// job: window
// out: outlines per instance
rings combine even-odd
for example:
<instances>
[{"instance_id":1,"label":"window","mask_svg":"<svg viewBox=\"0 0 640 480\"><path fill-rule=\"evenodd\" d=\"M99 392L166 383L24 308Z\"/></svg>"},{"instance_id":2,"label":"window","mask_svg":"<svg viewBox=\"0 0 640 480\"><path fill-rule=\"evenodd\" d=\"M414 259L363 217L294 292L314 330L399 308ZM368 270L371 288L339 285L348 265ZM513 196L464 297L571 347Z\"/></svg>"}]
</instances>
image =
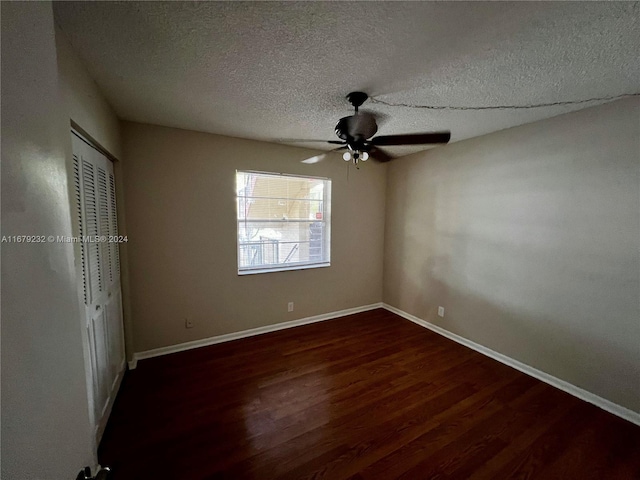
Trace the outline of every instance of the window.
<instances>
[{"instance_id":1,"label":"window","mask_svg":"<svg viewBox=\"0 0 640 480\"><path fill-rule=\"evenodd\" d=\"M236 171L237 211L238 275L307 268L330 266L330 209L331 179L247 171Z\"/></svg>"}]
</instances>

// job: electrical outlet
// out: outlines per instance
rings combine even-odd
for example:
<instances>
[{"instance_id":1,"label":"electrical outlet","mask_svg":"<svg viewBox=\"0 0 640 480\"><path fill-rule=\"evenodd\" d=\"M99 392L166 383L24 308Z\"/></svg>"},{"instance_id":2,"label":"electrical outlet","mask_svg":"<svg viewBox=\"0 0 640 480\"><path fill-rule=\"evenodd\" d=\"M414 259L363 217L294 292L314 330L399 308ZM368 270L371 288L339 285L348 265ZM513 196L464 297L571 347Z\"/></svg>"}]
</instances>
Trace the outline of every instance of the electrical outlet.
<instances>
[{"instance_id":1,"label":"electrical outlet","mask_svg":"<svg viewBox=\"0 0 640 480\"><path fill-rule=\"evenodd\" d=\"M193 321L191 319L187 318L185 320L185 328L189 329L194 327Z\"/></svg>"},{"instance_id":2,"label":"electrical outlet","mask_svg":"<svg viewBox=\"0 0 640 480\"><path fill-rule=\"evenodd\" d=\"M293 312L294 310L294 302L289 302L288 305L288 312Z\"/></svg>"},{"instance_id":3,"label":"electrical outlet","mask_svg":"<svg viewBox=\"0 0 640 480\"><path fill-rule=\"evenodd\" d=\"M438 308L438 316L443 317L444 317L445 311L444 307L440 306Z\"/></svg>"}]
</instances>

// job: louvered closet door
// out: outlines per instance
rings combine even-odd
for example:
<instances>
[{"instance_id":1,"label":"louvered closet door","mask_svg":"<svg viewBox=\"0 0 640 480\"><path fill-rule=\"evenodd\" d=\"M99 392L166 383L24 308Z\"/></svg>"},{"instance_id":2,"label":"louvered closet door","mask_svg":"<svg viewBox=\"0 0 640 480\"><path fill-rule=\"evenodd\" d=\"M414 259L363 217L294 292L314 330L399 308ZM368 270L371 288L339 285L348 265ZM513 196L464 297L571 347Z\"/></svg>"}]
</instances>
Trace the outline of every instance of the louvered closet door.
<instances>
[{"instance_id":1,"label":"louvered closet door","mask_svg":"<svg viewBox=\"0 0 640 480\"><path fill-rule=\"evenodd\" d=\"M116 188L112 161L72 133L73 147L73 167L76 208L78 219L78 233L84 239L80 244L81 281L86 315L86 339L88 343L89 357L86 363L90 371L92 400L92 411L98 441L106 420L106 414L115 395L118 384L125 367L125 360L120 283L119 244L111 240L117 237Z\"/></svg>"}]
</instances>

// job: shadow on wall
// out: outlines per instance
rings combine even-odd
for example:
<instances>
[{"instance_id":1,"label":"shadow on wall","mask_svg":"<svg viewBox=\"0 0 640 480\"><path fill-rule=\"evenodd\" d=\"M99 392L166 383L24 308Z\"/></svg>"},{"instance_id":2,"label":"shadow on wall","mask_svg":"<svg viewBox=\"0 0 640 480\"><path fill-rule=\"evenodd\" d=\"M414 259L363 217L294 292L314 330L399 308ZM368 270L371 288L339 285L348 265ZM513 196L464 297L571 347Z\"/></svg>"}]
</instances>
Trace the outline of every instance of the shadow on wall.
<instances>
[{"instance_id":1,"label":"shadow on wall","mask_svg":"<svg viewBox=\"0 0 640 480\"><path fill-rule=\"evenodd\" d=\"M414 264L410 270L416 274L401 276L397 306L405 311L463 337L557 377L635 411L640 411L639 351L620 341L620 336L607 334L607 318L602 317L603 329L582 328L583 318L572 315L572 299L579 302L570 282L561 290L554 284L546 291L540 286L528 288L521 282L507 272L500 277L491 271L479 277L466 267L475 263L474 256L480 247L478 239L460 238L443 237L440 241L449 243L452 254L435 254L427 251L419 264ZM520 292L523 297L530 296L535 303L543 303L537 314L525 300L513 298L513 291ZM499 245L490 245L483 248L494 251L495 255L510 255ZM437 317L437 306L445 306L445 318ZM561 263L556 267L560 271L567 267Z\"/></svg>"}]
</instances>

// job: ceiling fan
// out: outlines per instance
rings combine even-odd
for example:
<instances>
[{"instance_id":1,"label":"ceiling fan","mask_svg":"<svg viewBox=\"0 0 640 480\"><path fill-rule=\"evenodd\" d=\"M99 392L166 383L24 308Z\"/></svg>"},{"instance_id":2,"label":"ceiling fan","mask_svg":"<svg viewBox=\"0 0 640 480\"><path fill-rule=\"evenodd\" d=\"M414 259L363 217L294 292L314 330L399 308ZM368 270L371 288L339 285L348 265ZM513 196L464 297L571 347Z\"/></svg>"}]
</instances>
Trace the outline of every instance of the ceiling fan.
<instances>
[{"instance_id":1,"label":"ceiling fan","mask_svg":"<svg viewBox=\"0 0 640 480\"><path fill-rule=\"evenodd\" d=\"M379 147L386 146L435 144L447 144L451 135L449 131L381 136L374 137L378 129L375 117L372 113L358 111L359 107L369 98L365 92L352 92L345 97L355 109L355 114L339 119L334 131L340 140L330 140L326 143L341 145L337 148L326 153L303 160L303 163L312 164L324 160L330 153L342 150L346 150L343 155L344 161L351 161L357 166L359 161L365 161L371 158L380 162L387 162L394 158L391 154Z\"/></svg>"}]
</instances>

